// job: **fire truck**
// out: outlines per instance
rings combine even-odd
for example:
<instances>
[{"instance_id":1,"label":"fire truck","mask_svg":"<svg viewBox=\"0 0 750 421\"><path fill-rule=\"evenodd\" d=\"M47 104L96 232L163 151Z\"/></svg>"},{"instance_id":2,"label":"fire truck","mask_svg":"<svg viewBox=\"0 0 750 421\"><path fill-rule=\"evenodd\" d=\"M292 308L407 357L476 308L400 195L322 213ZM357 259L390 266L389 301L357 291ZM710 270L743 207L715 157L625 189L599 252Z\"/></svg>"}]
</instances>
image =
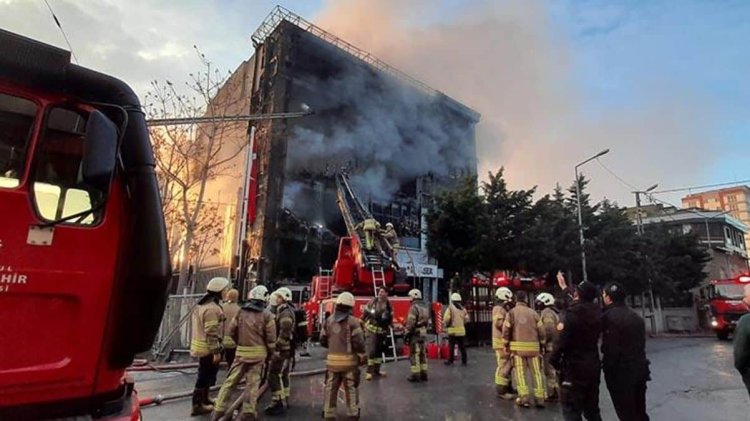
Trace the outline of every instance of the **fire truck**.
<instances>
[{"instance_id":1,"label":"fire truck","mask_svg":"<svg viewBox=\"0 0 750 421\"><path fill-rule=\"evenodd\" d=\"M734 330L740 317L750 311L742 301L744 294L744 286L750 284L750 274L728 279L715 280L711 280L708 285L700 288L698 294L699 310L704 315L703 319L707 322L720 340L726 340Z\"/></svg>"},{"instance_id":2,"label":"fire truck","mask_svg":"<svg viewBox=\"0 0 750 421\"><path fill-rule=\"evenodd\" d=\"M150 349L165 308L170 269L163 217L146 121L137 97L125 82L70 63L70 52L0 30L0 220L0 420L25 420L54 418L138 420L140 412L132 380L124 373L136 354Z\"/></svg>"},{"instance_id":3,"label":"fire truck","mask_svg":"<svg viewBox=\"0 0 750 421\"><path fill-rule=\"evenodd\" d=\"M521 290L529 292L529 305L533 308L536 295L546 290L544 278L526 275L506 270L496 270L490 274L476 273L471 278L469 295L464 298L464 304L469 315L469 322L466 327L467 331L467 338L470 343L477 344L489 342L491 338L492 308L495 304L495 291L501 287L506 287L515 292Z\"/></svg>"},{"instance_id":4,"label":"fire truck","mask_svg":"<svg viewBox=\"0 0 750 421\"><path fill-rule=\"evenodd\" d=\"M348 235L340 239L337 257L332 270L322 270L319 275L313 277L310 289L310 299L304 306L307 317L308 334L312 337L316 336L327 316L334 311L335 297L342 292L351 292L355 297L354 317L362 318L364 308L377 294L377 290L382 287L395 294L389 297L393 310L393 328L390 333L391 345L395 351L395 337L403 333L403 329L410 305L410 298L396 295L406 293L410 288L409 284L395 282L397 270L386 245L382 246L377 234L371 247L366 248L367 238L364 230L363 222L373 217L354 192L345 173L341 173L336 176L337 192L337 202L345 223Z\"/></svg>"}]
</instances>

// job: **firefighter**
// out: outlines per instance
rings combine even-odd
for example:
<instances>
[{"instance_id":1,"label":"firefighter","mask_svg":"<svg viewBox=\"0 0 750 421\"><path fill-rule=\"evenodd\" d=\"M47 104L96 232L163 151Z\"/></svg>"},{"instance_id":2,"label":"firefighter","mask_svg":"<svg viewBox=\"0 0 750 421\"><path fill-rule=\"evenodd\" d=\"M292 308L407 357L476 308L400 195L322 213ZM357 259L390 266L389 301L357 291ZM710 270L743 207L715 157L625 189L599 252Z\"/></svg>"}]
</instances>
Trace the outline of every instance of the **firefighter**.
<instances>
[{"instance_id":1,"label":"firefighter","mask_svg":"<svg viewBox=\"0 0 750 421\"><path fill-rule=\"evenodd\" d=\"M362 322L364 322L365 334L365 340L368 357L367 366L367 372L365 378L368 381L372 380L374 376L386 377L386 373L381 370L382 356L384 353L386 339L392 321L393 313L392 305L388 299L388 293L386 289L382 287L378 289L378 296L374 298L368 303L363 312Z\"/></svg>"},{"instance_id":2,"label":"firefighter","mask_svg":"<svg viewBox=\"0 0 750 421\"><path fill-rule=\"evenodd\" d=\"M398 250L400 246L399 239L396 231L393 224L389 221L386 225L386 229L381 232L381 237L386 247L384 248L389 251L390 255L388 256L391 260L394 266L398 266L397 259Z\"/></svg>"},{"instance_id":3,"label":"firefighter","mask_svg":"<svg viewBox=\"0 0 750 421\"><path fill-rule=\"evenodd\" d=\"M612 283L607 285L602 293L602 298L605 305L605 311L602 317L602 366L606 383L617 414L620 420L645 421L649 420L646 410L646 385L649 378L649 362L646 358L645 349L645 327L643 319L625 304L626 293L624 287L618 283Z\"/></svg>"},{"instance_id":4,"label":"firefighter","mask_svg":"<svg viewBox=\"0 0 750 421\"><path fill-rule=\"evenodd\" d=\"M222 305L225 317L223 342L224 352L224 357L227 363L228 371L231 367L235 358L236 348L236 344L229 332L231 321L236 317L241 307L237 304L239 293L237 289L231 289L227 291L223 305Z\"/></svg>"},{"instance_id":5,"label":"firefighter","mask_svg":"<svg viewBox=\"0 0 750 421\"><path fill-rule=\"evenodd\" d=\"M347 408L347 415L349 420L358 420L360 415L358 386L360 377L359 366L363 364L366 358L363 334L359 321L351 315L354 304L354 296L348 292L344 292L337 297L335 311L326 319L320 334L320 344L328 349L324 396L324 410L323 415L326 420L335 420L339 388L343 387Z\"/></svg>"},{"instance_id":6,"label":"firefighter","mask_svg":"<svg viewBox=\"0 0 750 421\"><path fill-rule=\"evenodd\" d=\"M277 415L283 413L288 404L290 385L289 375L294 352L292 348L293 340L293 334L295 327L294 313L290 303L292 303L292 293L289 288L281 287L275 293L277 297L277 307L276 312L277 342L275 351L271 359L269 370L269 384L272 394L272 403L266 407L265 413L269 415Z\"/></svg>"},{"instance_id":7,"label":"firefighter","mask_svg":"<svg viewBox=\"0 0 750 421\"><path fill-rule=\"evenodd\" d=\"M270 295L267 309L268 311L275 316L277 314L278 300L278 296L277 291L275 291Z\"/></svg>"},{"instance_id":8,"label":"firefighter","mask_svg":"<svg viewBox=\"0 0 750 421\"><path fill-rule=\"evenodd\" d=\"M450 297L451 301L448 307L444 313L443 320L449 339L449 343L450 351L448 356L448 360L443 364L448 365L453 365L454 349L457 344L461 355L462 365L467 365L467 353L465 347L465 325L468 319L468 314L461 304L462 300L460 293L452 293Z\"/></svg>"},{"instance_id":9,"label":"firefighter","mask_svg":"<svg viewBox=\"0 0 750 421\"><path fill-rule=\"evenodd\" d=\"M548 401L553 401L559 399L559 388L556 371L549 362L553 349L553 345L557 339L557 326L559 323L559 316L557 312L556 301L553 295L544 291L536 297L536 304L540 310L540 318L545 330L546 340L546 345L543 350L544 364L544 372L547 381L546 388Z\"/></svg>"},{"instance_id":10,"label":"firefighter","mask_svg":"<svg viewBox=\"0 0 750 421\"><path fill-rule=\"evenodd\" d=\"M217 421L224 417L231 391L237 386L244 376L246 380L243 405L241 411L241 421L253 421L257 419L256 406L258 400L263 366L269 355L274 354L276 342L276 332L275 317L266 310L268 291L266 287L261 285L252 289L248 295L249 300L229 323L228 334L238 345L236 351L236 363L231 366L228 375L219 392L211 419Z\"/></svg>"},{"instance_id":11,"label":"firefighter","mask_svg":"<svg viewBox=\"0 0 750 421\"><path fill-rule=\"evenodd\" d=\"M565 312L561 322L558 326L559 335L557 343L554 347L550 362L559 371L560 399L564 419L568 421L581 419L582 413L588 421L601 421L599 406L600 362L597 346L601 329L601 312L599 306L593 302L597 296L597 288L592 282L582 282L574 289L573 303Z\"/></svg>"},{"instance_id":12,"label":"firefighter","mask_svg":"<svg viewBox=\"0 0 750 421\"><path fill-rule=\"evenodd\" d=\"M425 342L430 313L428 308L422 300L422 295L420 289L412 289L408 294L411 299L411 305L408 314L405 329L405 342L409 347L411 370L410 376L406 379L411 382L428 381Z\"/></svg>"},{"instance_id":13,"label":"firefighter","mask_svg":"<svg viewBox=\"0 0 750 421\"><path fill-rule=\"evenodd\" d=\"M221 304L223 292L229 287L230 283L228 279L221 277L215 277L210 280L207 286L206 293L197 303L192 314L192 333L190 348L191 356L199 359L198 375L192 396L192 416L207 414L213 410L213 403L208 399L209 388L215 384L222 352L224 314Z\"/></svg>"},{"instance_id":14,"label":"firefighter","mask_svg":"<svg viewBox=\"0 0 750 421\"><path fill-rule=\"evenodd\" d=\"M376 237L378 236L380 228L380 224L373 218L368 218L355 226L355 230L363 229L365 236L365 241L364 248L369 251L374 249L376 245Z\"/></svg>"},{"instance_id":15,"label":"firefighter","mask_svg":"<svg viewBox=\"0 0 750 421\"><path fill-rule=\"evenodd\" d=\"M506 350L507 345L502 335L502 327L508 312L513 307L513 293L508 287L502 287L497 289L495 293L496 303L492 311L492 346L496 355L497 367L495 373L495 382L497 395L505 399L510 399L514 396L510 393L510 380L509 378L512 367L510 356Z\"/></svg>"},{"instance_id":16,"label":"firefighter","mask_svg":"<svg viewBox=\"0 0 750 421\"><path fill-rule=\"evenodd\" d=\"M509 346L505 349L513 356L513 364L515 371L515 378L518 395L516 399L516 405L527 408L531 407L531 397L526 375L530 373L533 381L534 389L534 399L537 407L544 407L545 392L541 364L541 351L545 344L546 335L541 321L537 313L529 307L526 301L527 297L526 292L519 290L516 294L517 301L514 308L509 311L503 324L502 337Z\"/></svg>"}]
</instances>

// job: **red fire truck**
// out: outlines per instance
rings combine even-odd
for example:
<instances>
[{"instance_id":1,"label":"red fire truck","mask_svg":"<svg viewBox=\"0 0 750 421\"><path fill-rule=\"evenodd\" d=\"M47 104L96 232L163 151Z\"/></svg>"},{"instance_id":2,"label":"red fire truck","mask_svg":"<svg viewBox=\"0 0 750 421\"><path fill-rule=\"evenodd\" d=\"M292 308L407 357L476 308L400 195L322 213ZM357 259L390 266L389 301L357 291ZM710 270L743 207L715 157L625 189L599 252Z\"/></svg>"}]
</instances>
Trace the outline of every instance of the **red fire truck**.
<instances>
[{"instance_id":1,"label":"red fire truck","mask_svg":"<svg viewBox=\"0 0 750 421\"><path fill-rule=\"evenodd\" d=\"M406 293L411 288L408 284L395 282L395 267L389 259L389 253L385 252L378 246L367 249L362 245L365 234L361 222L372 217L367 209L354 193L345 174L338 174L337 179L337 201L348 231L348 236L341 238L337 257L332 270L323 272L312 279L310 299L304 306L307 316L308 333L313 337L320 331L320 327L327 316L333 312L335 296L342 292L351 292L355 297L354 317L361 317L363 308L375 295L381 286L396 294L389 297L394 312L393 317L394 335L402 334L410 303L410 298L396 295Z\"/></svg>"},{"instance_id":2,"label":"red fire truck","mask_svg":"<svg viewBox=\"0 0 750 421\"><path fill-rule=\"evenodd\" d=\"M163 217L146 122L137 97L123 81L71 64L69 52L0 30L0 235L0 403L0 420L25 420L55 418L137 420L141 416L132 382L124 373L136 354L150 349L164 311L170 269Z\"/></svg>"},{"instance_id":3,"label":"red fire truck","mask_svg":"<svg viewBox=\"0 0 750 421\"><path fill-rule=\"evenodd\" d=\"M708 285L699 289L699 308L705 316L703 319L707 322L720 340L726 340L734 330L740 317L750 311L742 301L744 294L744 286L750 284L750 275L742 275L734 278L717 280L711 280Z\"/></svg>"}]
</instances>

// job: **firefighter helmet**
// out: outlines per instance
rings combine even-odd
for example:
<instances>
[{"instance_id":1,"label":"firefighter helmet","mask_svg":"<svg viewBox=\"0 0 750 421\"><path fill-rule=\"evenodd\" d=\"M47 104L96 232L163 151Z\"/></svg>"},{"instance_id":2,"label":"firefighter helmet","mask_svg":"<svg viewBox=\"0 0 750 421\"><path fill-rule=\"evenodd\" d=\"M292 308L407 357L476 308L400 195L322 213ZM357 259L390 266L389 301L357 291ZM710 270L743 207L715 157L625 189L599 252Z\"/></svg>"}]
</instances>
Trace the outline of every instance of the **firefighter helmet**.
<instances>
[{"instance_id":1,"label":"firefighter helmet","mask_svg":"<svg viewBox=\"0 0 750 421\"><path fill-rule=\"evenodd\" d=\"M292 292L289 288L285 287L281 287L276 290L276 295L284 299L285 302L291 302L292 300Z\"/></svg>"},{"instance_id":2,"label":"firefighter helmet","mask_svg":"<svg viewBox=\"0 0 750 421\"><path fill-rule=\"evenodd\" d=\"M239 296L239 292L237 289L231 288L233 289L229 289L226 293L225 300L228 302L237 302Z\"/></svg>"},{"instance_id":3,"label":"firefighter helmet","mask_svg":"<svg viewBox=\"0 0 750 421\"><path fill-rule=\"evenodd\" d=\"M415 288L409 291L408 296L413 300L418 300L422 299L422 295L420 290Z\"/></svg>"},{"instance_id":4,"label":"firefighter helmet","mask_svg":"<svg viewBox=\"0 0 750 421\"><path fill-rule=\"evenodd\" d=\"M495 295L496 299L502 302L506 302L511 301L513 297L513 293L512 292L509 288L505 287L501 287L496 290Z\"/></svg>"},{"instance_id":5,"label":"firefighter helmet","mask_svg":"<svg viewBox=\"0 0 750 421\"><path fill-rule=\"evenodd\" d=\"M248 298L252 300L260 300L265 301L268 299L269 295L268 289L262 285L258 285L251 290L248 295Z\"/></svg>"},{"instance_id":6,"label":"firefighter helmet","mask_svg":"<svg viewBox=\"0 0 750 421\"><path fill-rule=\"evenodd\" d=\"M354 307L354 303L355 303L354 297L351 293L347 292L343 292L337 297L336 301L336 305L342 305L350 307Z\"/></svg>"},{"instance_id":7,"label":"firefighter helmet","mask_svg":"<svg viewBox=\"0 0 750 421\"><path fill-rule=\"evenodd\" d=\"M386 223L386 228L394 228L394 226L391 222L387 222L389 223Z\"/></svg>"},{"instance_id":8,"label":"firefighter helmet","mask_svg":"<svg viewBox=\"0 0 750 421\"><path fill-rule=\"evenodd\" d=\"M206 290L209 292L221 292L228 287L230 283L228 279L223 277L215 277L210 280L207 286Z\"/></svg>"},{"instance_id":9,"label":"firefighter helmet","mask_svg":"<svg viewBox=\"0 0 750 421\"><path fill-rule=\"evenodd\" d=\"M458 293L452 293L450 299L451 297L451 301L460 302L462 301L461 295Z\"/></svg>"},{"instance_id":10,"label":"firefighter helmet","mask_svg":"<svg viewBox=\"0 0 750 421\"><path fill-rule=\"evenodd\" d=\"M541 303L546 306L552 306L555 304L555 300L551 293L544 292L542 293L541 293L536 297L536 301Z\"/></svg>"}]
</instances>

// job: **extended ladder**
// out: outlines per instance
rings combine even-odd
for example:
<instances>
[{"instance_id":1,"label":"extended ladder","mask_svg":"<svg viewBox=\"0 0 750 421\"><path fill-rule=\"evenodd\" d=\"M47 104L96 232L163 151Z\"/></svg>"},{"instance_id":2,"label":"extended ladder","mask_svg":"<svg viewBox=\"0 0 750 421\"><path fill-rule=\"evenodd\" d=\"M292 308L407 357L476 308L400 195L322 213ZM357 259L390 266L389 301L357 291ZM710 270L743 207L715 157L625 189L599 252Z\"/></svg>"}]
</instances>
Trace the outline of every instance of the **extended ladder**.
<instances>
[{"instance_id":1,"label":"extended ladder","mask_svg":"<svg viewBox=\"0 0 750 421\"><path fill-rule=\"evenodd\" d=\"M382 265L373 265L370 266L373 284L373 295L377 298L378 293L378 289L381 287L386 288L385 275ZM391 323L388 328L389 330L389 337L393 362L397 361L397 353L393 328ZM384 363L386 360L385 349L381 356Z\"/></svg>"}]
</instances>

